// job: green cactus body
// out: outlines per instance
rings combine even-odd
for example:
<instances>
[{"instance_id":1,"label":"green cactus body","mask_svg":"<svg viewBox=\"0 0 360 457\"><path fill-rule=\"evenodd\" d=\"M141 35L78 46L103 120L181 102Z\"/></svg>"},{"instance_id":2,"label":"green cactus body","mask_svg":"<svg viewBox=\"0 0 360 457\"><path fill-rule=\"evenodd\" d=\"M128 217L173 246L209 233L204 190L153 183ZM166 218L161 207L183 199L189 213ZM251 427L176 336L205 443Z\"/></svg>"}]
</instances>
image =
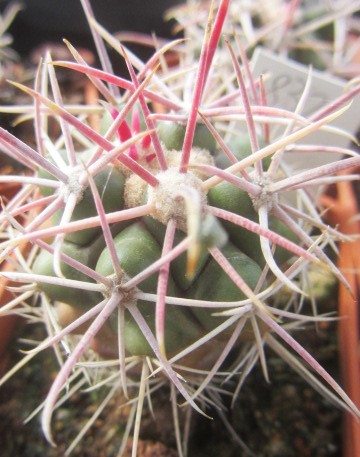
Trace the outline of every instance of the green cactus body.
<instances>
[{"instance_id":1,"label":"green cactus body","mask_svg":"<svg viewBox=\"0 0 360 457\"><path fill-rule=\"evenodd\" d=\"M222 182L209 190L208 195L209 204L226 210L235 214L239 214L248 218L254 222L257 218L257 214L254 209L252 201L248 193L227 182ZM234 224L227 221L221 221L229 234L231 241L245 253L259 264L264 263L259 241L258 235Z\"/></svg>"},{"instance_id":2,"label":"green cactus body","mask_svg":"<svg viewBox=\"0 0 360 457\"><path fill-rule=\"evenodd\" d=\"M186 274L186 258L187 254L183 253L171 262L171 273L178 287L184 290L188 289L194 280L200 273L209 257L206 247L202 247L195 274L190 280ZM165 235L165 225L150 216L144 217L144 221L148 229L156 239L161 246ZM174 245L178 244L185 239L186 234L180 230L176 230L174 241Z\"/></svg>"},{"instance_id":3,"label":"green cactus body","mask_svg":"<svg viewBox=\"0 0 360 457\"><path fill-rule=\"evenodd\" d=\"M167 149L180 151L182 150L185 134L186 126L185 124L167 121L160 121L158 124L158 131L159 137ZM211 134L205 124L199 123L196 126L192 145L196 148L205 149L213 154L216 150L216 142Z\"/></svg>"},{"instance_id":4,"label":"green cactus body","mask_svg":"<svg viewBox=\"0 0 360 457\"><path fill-rule=\"evenodd\" d=\"M265 263L260 247L259 236L232 223L219 220L210 214L204 214L201 220L201 231L199 240L201 247L194 275L190 278L186 275L187 265L187 251L171 261L167 295L171 296L213 301L237 301L246 297L209 255L208 247L218 246L230 262L251 288L255 287L261 274L261 268ZM161 247L163 243L166 229L164 223L149 215L125 227L130 222L120 223L113 241L124 276L119 287L128 279L134 277L161 257ZM180 350L200 337L203 333L211 330L224 320L210 315L217 310L197 307L187 308L167 305L165 328L166 347L170 354ZM91 250L91 242L101 229L91 228L66 235L64 249L70 253L73 247L73 257L78 255L81 262L92 268L96 266L96 271L105 276L112 276L114 272L107 247L100 253L98 249L93 251L91 261L83 254ZM223 182L209 190L207 197L209 204L257 221L257 214L253 206L253 202L248 193L227 182ZM94 178L106 213L124 208L124 191L125 179L123 174L115 168L108 166L99 172ZM128 310L125 313L125 345L128 353L134 355L153 355L152 349ZM65 293L65 288L45 285L41 287L54 300L63 301L75 307L86 297L86 302L93 306L102 298L100 293L81 292L71 288ZM167 148L179 151L183 143L185 128L182 124L171 122L159 122L159 135ZM75 207L72 220L79 220L95 215L96 211L90 187L85 189L82 200ZM208 149L214 154L216 143L205 125L197 124L194 142L196 146ZM155 321L155 303L137 300L137 305L153 332ZM52 256L44 252L38 257L35 267L40 274L54 275L52 268ZM245 135L235 138L233 148L239 159L251 153L249 138ZM138 288L141 292L156 294L157 290L158 274L154 273L139 284ZM64 266L64 275L71 279L88 280L83 274ZM186 233L182 230L176 229L173 245L175 246L185 239ZM283 249L276 249L276 260L282 262L290 256ZM109 323L114 332L118 332L117 312L111 316ZM281 233L281 222L271 218L270 226L276 226L275 232ZM127 293L123 305L132 300L132 293ZM39 267L42 262L47 266L44 270ZM146 195L144 187L143 202ZM233 244L227 242L228 236Z\"/></svg>"},{"instance_id":5,"label":"green cactus body","mask_svg":"<svg viewBox=\"0 0 360 457\"><path fill-rule=\"evenodd\" d=\"M121 172L114 167L107 166L103 169L95 176L94 181L99 193L104 209L107 213L123 209L124 205L124 192L125 178ZM90 187L88 186L84 191L81 199L75 207L72 216L71 221L77 221L97 215L97 211ZM87 245L99 235L101 231L100 226L86 229L75 231L64 236L66 240L79 245ZM60 221L63 213L61 209L53 217L53 223L57 225ZM45 195L49 195L53 191L48 188L44 188L41 192ZM48 178L51 176L45 176Z\"/></svg>"},{"instance_id":6,"label":"green cactus body","mask_svg":"<svg viewBox=\"0 0 360 457\"><path fill-rule=\"evenodd\" d=\"M100 293L77 289L72 287L55 285L40 282L39 286L51 300L63 302L75 307L89 308L95 305L101 301L103 297ZM95 267L99 255L104 248L105 244L104 238L101 236L87 246L82 246L66 241L62 244L62 252L70 257L91 268ZM47 251L42 250L36 258L33 267L33 272L36 274L55 277L54 268L53 269L54 256ZM66 278L79 281L92 282L88 276L71 267L66 262L61 262L60 265L63 276Z\"/></svg>"},{"instance_id":7,"label":"green cactus body","mask_svg":"<svg viewBox=\"0 0 360 457\"><path fill-rule=\"evenodd\" d=\"M87 163L95 151L91 149L80 153L76 153L76 157L78 161L78 164ZM71 174L71 168L68 164L68 159L66 150L60 149L58 152L59 155L64 164L65 170L64 170L67 174ZM48 171L44 168L39 168L38 173L39 178L45 179L56 180L56 178ZM47 196L53 195L55 191L54 188L43 186L39 186L39 189L42 195ZM55 159L50 155L45 158L54 165L56 163ZM61 168L63 167L57 165ZM76 165L79 167L80 165Z\"/></svg>"},{"instance_id":8,"label":"green cactus body","mask_svg":"<svg viewBox=\"0 0 360 457\"><path fill-rule=\"evenodd\" d=\"M107 213L117 211L123 209L124 203L124 189L125 179L122 173L115 168L111 167L106 167L97 174L94 179L96 185L101 198L104 209ZM80 220L97 215L97 211L90 187L86 187L82 200L76 205L71 221ZM65 236L67 240L78 244L85 245L97 236L101 231L101 227L95 227L71 233ZM60 213L57 217L60 219Z\"/></svg>"},{"instance_id":9,"label":"green cactus body","mask_svg":"<svg viewBox=\"0 0 360 457\"><path fill-rule=\"evenodd\" d=\"M253 206L252 200L247 192L227 182L222 182L209 190L208 195L209 203L214 206L245 217L254 222L258 222L258 216ZM228 221L223 221L223 224L229 234L231 241L247 255L263 267L265 263L260 244L259 235L253 232ZM297 242L297 238L293 232L281 221L274 217L269 216L269 229L291 241ZM282 247L277 247L274 256L276 261L280 265L289 259L293 254Z\"/></svg>"},{"instance_id":10,"label":"green cactus body","mask_svg":"<svg viewBox=\"0 0 360 457\"><path fill-rule=\"evenodd\" d=\"M125 177L115 166L106 166L97 173L93 178L102 202L104 209L107 213L123 209L124 205L124 197ZM75 207L72 216L71 221L77 221L97 215L97 211L90 186L87 186L83 191L79 201ZM86 245L96 238L101 232L101 227L95 227L87 229L80 230L70 233L65 236L66 240L79 245ZM84 168L81 163L87 163L93 154L94 150L89 150L85 152L77 154L79 162L76 173L78 176ZM40 168L38 174L40 178L56 180L47 170ZM40 186L40 192L45 196L53 195L55 189L48 187ZM57 225L60 221L63 213L61 209L53 217L53 223ZM66 151L60 150L60 156L66 163ZM68 167L66 171L70 176L75 171ZM49 156L48 160L53 163L53 159Z\"/></svg>"},{"instance_id":11,"label":"green cactus body","mask_svg":"<svg viewBox=\"0 0 360 457\"><path fill-rule=\"evenodd\" d=\"M250 139L248 133L244 132L240 132L232 136L227 145L238 161L239 161L251 155L252 151ZM223 151L216 151L215 160L216 164L219 168L224 169L231 165L231 163ZM265 171L269 168L271 161L270 155L262 160L263 167ZM266 143L262 136L258 135L258 141L260 149L266 146Z\"/></svg>"},{"instance_id":12,"label":"green cactus body","mask_svg":"<svg viewBox=\"0 0 360 457\"><path fill-rule=\"evenodd\" d=\"M222 301L238 301L247 298L234 282L228 276L215 260L211 259L205 267L202 273L194 283L187 293L188 298L200 300L207 300L211 302ZM258 282L261 275L262 271L257 263L229 242L222 250L222 252L226 258L249 287L253 290ZM192 311L206 331L210 331L222 323L225 318L211 315L224 309L193 307Z\"/></svg>"},{"instance_id":13,"label":"green cactus body","mask_svg":"<svg viewBox=\"0 0 360 457\"><path fill-rule=\"evenodd\" d=\"M120 265L127 277L132 278L161 257L160 247L156 240L141 222L137 222L126 228L114 238L114 242ZM195 319L193 319L186 309L168 306L166 313L165 335L166 347L170 354L184 347L195 340L200 334L200 329ZM133 355L152 355L153 352L141 331L128 312L125 312L125 345L128 352ZM137 304L151 329L154 331L155 315L155 303L138 300ZM101 254L97 263L96 270L104 276L108 276L114 273L107 248ZM141 291L156 294L157 280L158 274L154 273L138 285ZM168 283L168 295L179 296L178 291L170 275ZM109 322L117 332L117 323L115 317Z\"/></svg>"}]
</instances>

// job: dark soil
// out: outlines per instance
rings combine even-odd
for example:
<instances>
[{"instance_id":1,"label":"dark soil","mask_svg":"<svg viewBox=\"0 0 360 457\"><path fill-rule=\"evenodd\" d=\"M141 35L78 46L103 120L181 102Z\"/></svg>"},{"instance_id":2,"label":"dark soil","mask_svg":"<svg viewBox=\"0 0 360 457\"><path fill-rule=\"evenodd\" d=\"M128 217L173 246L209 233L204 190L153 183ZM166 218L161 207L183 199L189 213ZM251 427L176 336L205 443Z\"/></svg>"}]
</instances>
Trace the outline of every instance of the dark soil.
<instances>
[{"instance_id":1,"label":"dark soil","mask_svg":"<svg viewBox=\"0 0 360 457\"><path fill-rule=\"evenodd\" d=\"M248 446L252 454L246 452L235 442L215 411L207 411L215 420L209 420L193 413L188 457L247 457L251 455L259 457L341 457L341 412L331 405L304 382L284 362L269 355L270 384L265 381L259 368L254 369L244 386L234 408L229 410L226 415L229 422L242 441ZM84 420L92 414L101 399L98 394L77 394L56 412L53 423L53 431L58 447L53 449L42 436L38 415L26 425L22 422L44 398L57 371L52 351L48 350L35 358L0 389L0 428L2 457L58 457L63 456L66 448L80 429ZM112 401L71 455L75 457L116 457L121 441L126 419L126 411L118 407L122 400L120 396ZM138 455L142 457L177 457L172 429L172 419L168 392L162 391L154 399L155 422L150 413L144 413L142 435ZM316 333L307 331L297 336L310 344L317 359L335 376L337 368L336 327L332 325ZM41 338L42 329L28 326L25 337ZM18 344L14 343L11 353L13 362L19 359ZM130 457L131 445L129 441L128 449Z\"/></svg>"}]
</instances>

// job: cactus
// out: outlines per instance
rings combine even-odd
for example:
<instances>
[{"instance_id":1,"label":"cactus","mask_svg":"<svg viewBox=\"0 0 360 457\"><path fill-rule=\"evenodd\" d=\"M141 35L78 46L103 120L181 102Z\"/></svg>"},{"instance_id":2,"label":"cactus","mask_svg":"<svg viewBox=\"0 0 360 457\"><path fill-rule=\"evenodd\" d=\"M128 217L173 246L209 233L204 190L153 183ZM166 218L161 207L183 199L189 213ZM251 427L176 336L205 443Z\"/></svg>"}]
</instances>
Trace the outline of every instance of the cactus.
<instances>
[{"instance_id":1,"label":"cactus","mask_svg":"<svg viewBox=\"0 0 360 457\"><path fill-rule=\"evenodd\" d=\"M0 311L5 315L33 296L37 305L25 308L29 316L41 313L50 335L27 354L20 365L48 347L62 343L68 352L66 360L57 349L61 366L42 408L42 429L49 443L56 445L51 432L51 420L66 383L85 372L80 361L93 360L93 348L99 349L98 362L85 369L87 380L102 389L122 390L125 396L136 400L129 420L133 420L134 456L141 422L142 408L146 390L153 391L166 380L171 387L178 453L184 455L177 414L178 400L204 415L218 374L227 372L229 381L241 378L233 391L235 396L254 364L259 360L266 380L269 376L264 346L271 348L325 396L358 416L360 412L344 391L291 334L289 328L330 318L303 314L298 304L308 294L305 289L310 270L323 268L340 281L346 282L330 257L327 248L346 237L322 221L318 194L308 191L336 181L335 173L360 165L360 159L351 149L323 147L324 155L335 150L346 157L303 172L282 163L298 141L319 130L340 134L328 125L348 108L329 106L318 119L306 118L299 110L294 113L266 105L262 81L253 81L241 37L223 34L233 23L232 1L212 2L200 44L201 23L183 25L190 41L177 40L159 47L148 62L143 63L95 21L88 0L82 0L103 64L102 70L89 66L68 42L75 61L53 61L48 53L32 88L12 83L34 99L35 150L5 130L0 128L1 149L34 172L11 178L24 184L20 193L5 206L1 219L2 228L1 259L15 255L15 272L2 274L21 285L13 290L17 297ZM102 99L96 106L68 106L64 101L55 75L60 67L84 74L97 89ZM114 75L104 47L104 40L117 51L127 64L129 80ZM75 312L76 319L66 325L56 313L62 303ZM55 139L47 132L49 116L57 119L62 133ZM178 52L179 65L170 69L163 60L167 52ZM30 246L26 258L17 249L27 242ZM290 308L279 298L291 295ZM102 339L104 327L114 338ZM87 115L96 115L99 121L92 124ZM285 125L283 132L272 127ZM350 174L341 179L358 179ZM179 9L179 21L185 17Z\"/></svg>"}]
</instances>

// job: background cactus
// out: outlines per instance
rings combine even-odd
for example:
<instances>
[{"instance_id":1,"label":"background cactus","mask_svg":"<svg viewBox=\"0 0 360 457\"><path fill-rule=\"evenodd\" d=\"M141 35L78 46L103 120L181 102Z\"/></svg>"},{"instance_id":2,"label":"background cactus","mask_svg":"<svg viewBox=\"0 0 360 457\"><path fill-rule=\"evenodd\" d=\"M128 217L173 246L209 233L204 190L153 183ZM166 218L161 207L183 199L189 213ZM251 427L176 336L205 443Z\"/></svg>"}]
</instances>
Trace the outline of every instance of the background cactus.
<instances>
[{"instance_id":1,"label":"background cactus","mask_svg":"<svg viewBox=\"0 0 360 457\"><path fill-rule=\"evenodd\" d=\"M21 284L14 291L14 299L1 310L2 315L18 309L30 318L41 315L50 336L30 351L18 367L46 348L54 346L61 367L42 407L42 430L50 443L55 444L51 431L51 418L66 387L81 377L94 388L109 390L107 401L120 389L126 399L133 399L124 444L130 433L134 436L133 456L136 452L144 398L167 382L170 386L178 454L185 455L176 403L185 401L188 407L204 414L211 403L221 408L218 379L224 378L221 389L231 391L234 399L254 365L259 361L265 378L269 379L265 346L280 356L324 396L358 416L358 408L335 381L290 333L301 324L330 319L316 314L316 303L308 284L314 268L324 270L345 283L345 279L333 263L331 251L335 241L348 239L322 221L319 195L323 186L339 180L335 173L360 165L360 159L352 149L331 148L345 157L302 172L282 162L297 142L319 129L338 134L329 124L347 110L347 105L334 111L335 102L325 110L317 120L301 115L306 89L295 113L267 105L263 80L252 78L246 55L257 42L246 42L250 34L243 34L246 16L258 24L257 13L265 14L261 8L238 15L236 3L223 0L206 6L193 2L176 14L190 40L179 40L159 46L150 61L143 63L95 21L88 0L81 1L96 39L103 70L90 67L69 43L75 61L53 61L49 52L39 69L34 88L12 83L34 98L35 149L1 128L0 137L2 151L30 169L34 174L10 177L25 185L18 195L5 206L1 218L2 228L1 259L13 257L15 271L3 275ZM59 66L85 74L98 91L101 101L92 106L66 105L56 77ZM104 46L104 41L115 49L128 65L129 80L114 76ZM169 69L164 57L169 52L176 53L180 64ZM56 138L49 129L50 116L58 123L61 132ZM313 302L313 315L305 314L302 305L306 298ZM25 243L31 246L26 257L17 249ZM358 175L347 174L340 179L357 180ZM83 426L86 432L98 412ZM355 97L360 87L354 83L352 93ZM297 2L291 2L295 19ZM206 28L200 17L206 11ZM200 23L189 24L196 16ZM77 437L68 452L78 443ZM318 150L310 144L308 150Z\"/></svg>"}]
</instances>

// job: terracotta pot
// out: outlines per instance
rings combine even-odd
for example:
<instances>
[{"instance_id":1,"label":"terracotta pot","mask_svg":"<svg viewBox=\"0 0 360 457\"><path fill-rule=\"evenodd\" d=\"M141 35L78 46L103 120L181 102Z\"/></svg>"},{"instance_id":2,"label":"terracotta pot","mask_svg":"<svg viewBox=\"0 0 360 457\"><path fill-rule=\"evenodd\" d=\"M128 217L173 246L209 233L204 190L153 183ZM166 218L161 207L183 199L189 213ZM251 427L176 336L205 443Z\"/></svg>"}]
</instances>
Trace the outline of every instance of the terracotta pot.
<instances>
[{"instance_id":1,"label":"terracotta pot","mask_svg":"<svg viewBox=\"0 0 360 457\"><path fill-rule=\"evenodd\" d=\"M359 211L359 197L356 193L355 187L347 180L336 184L336 196L324 195L321 201L328 210L327 216L329 221L344 234L355 237L354 241L340 243L339 250L338 267L350 285L352 293L342 284L339 285L338 310L339 319L338 330L340 365L343 385L350 397L359 408L360 406L360 364L359 351L360 345L359 322L359 303L358 298L360 294L360 263L359 259L360 241L358 237L360 233L360 222L357 218ZM343 457L354 457L360 455L360 422L349 413L345 413L344 420L343 451ZM346 172L358 173L359 169L346 170Z\"/></svg>"}]
</instances>

